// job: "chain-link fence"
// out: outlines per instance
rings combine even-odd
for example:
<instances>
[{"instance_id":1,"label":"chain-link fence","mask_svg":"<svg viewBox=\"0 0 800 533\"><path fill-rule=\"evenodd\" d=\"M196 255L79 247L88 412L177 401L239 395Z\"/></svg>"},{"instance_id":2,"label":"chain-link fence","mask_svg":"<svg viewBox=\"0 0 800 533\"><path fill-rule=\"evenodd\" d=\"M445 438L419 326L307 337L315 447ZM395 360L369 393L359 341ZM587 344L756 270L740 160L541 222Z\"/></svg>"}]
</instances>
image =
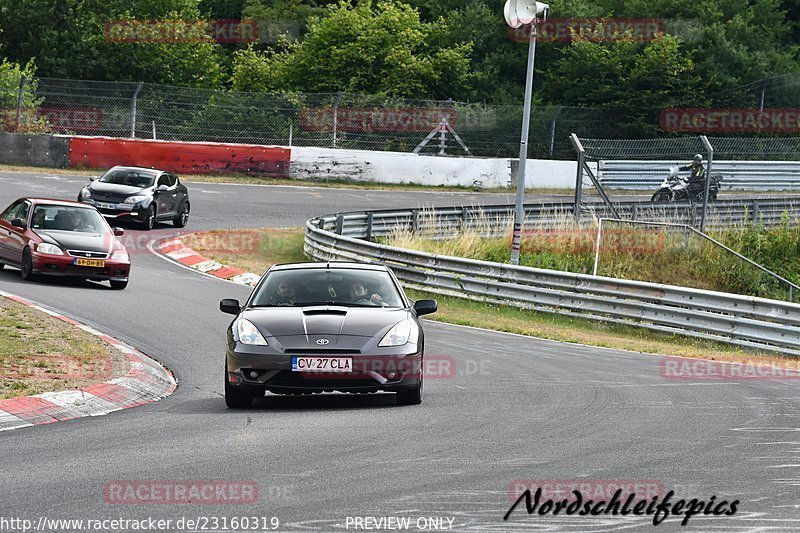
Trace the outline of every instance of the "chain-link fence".
<instances>
[{"instance_id":1,"label":"chain-link fence","mask_svg":"<svg viewBox=\"0 0 800 533\"><path fill-rule=\"evenodd\" d=\"M321 94L247 93L223 90L209 90L132 82L112 82L43 78L0 80L0 96L4 112L0 125L0 131L13 131L197 141L208 141L381 150L493 157L514 157L518 155L522 106L500 106L452 101L416 100L344 93ZM531 157L569 159L574 156L567 137L572 130L587 136L610 135L613 131L613 113L604 110L557 106L542 106L532 109L529 153Z\"/></svg>"},{"instance_id":2,"label":"chain-link fence","mask_svg":"<svg viewBox=\"0 0 800 533\"><path fill-rule=\"evenodd\" d=\"M517 157L523 106L503 106L452 101L417 100L345 93L252 93L191 88L133 82L116 82L6 76L0 78L0 131L36 132L196 141L207 141L344 148L494 157ZM618 139L620 116L612 110L558 106L540 106L532 108L528 155L533 158L572 159L576 156L568 138L572 131L585 141L587 159L683 160L702 150L696 134L674 135L656 139ZM718 159L800 160L800 137L710 137ZM750 105L777 105L800 100L800 82L791 76L767 79L743 91Z\"/></svg>"}]
</instances>

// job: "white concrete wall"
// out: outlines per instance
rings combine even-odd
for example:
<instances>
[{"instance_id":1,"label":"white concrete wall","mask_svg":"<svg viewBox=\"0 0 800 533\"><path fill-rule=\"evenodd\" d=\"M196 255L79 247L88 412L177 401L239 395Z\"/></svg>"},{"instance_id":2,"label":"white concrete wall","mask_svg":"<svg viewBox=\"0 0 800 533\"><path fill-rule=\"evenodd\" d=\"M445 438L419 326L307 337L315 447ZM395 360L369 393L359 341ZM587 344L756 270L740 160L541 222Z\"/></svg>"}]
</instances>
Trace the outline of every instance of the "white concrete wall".
<instances>
[{"instance_id":1,"label":"white concrete wall","mask_svg":"<svg viewBox=\"0 0 800 533\"><path fill-rule=\"evenodd\" d=\"M516 179L515 172L512 180L512 160L505 158L483 158L422 155L406 153L304 147L292 147L290 177L298 179L310 179L342 178L360 182L393 183L479 187L483 188L512 186ZM576 165L574 161L528 160L526 186L537 188L574 188Z\"/></svg>"}]
</instances>

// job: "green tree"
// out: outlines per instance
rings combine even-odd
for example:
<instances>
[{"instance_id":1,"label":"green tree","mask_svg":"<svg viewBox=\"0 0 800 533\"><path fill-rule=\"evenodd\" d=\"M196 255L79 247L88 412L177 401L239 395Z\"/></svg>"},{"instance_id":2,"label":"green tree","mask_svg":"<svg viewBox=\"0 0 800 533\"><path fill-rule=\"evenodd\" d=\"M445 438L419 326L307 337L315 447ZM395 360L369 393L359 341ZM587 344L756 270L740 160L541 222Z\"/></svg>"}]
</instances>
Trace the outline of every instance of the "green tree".
<instances>
[{"instance_id":1,"label":"green tree","mask_svg":"<svg viewBox=\"0 0 800 533\"><path fill-rule=\"evenodd\" d=\"M421 98L441 99L461 96L469 92L472 75L469 58L472 43L443 43L448 27L443 19L429 23L422 22L416 10L398 1L379 2L375 7L368 0L354 6L347 0L330 7L325 18L311 20L305 40L298 43L287 43L284 50L259 53L251 48L237 53L234 60L233 87L245 91L292 90L310 92L347 92Z\"/></svg>"},{"instance_id":2,"label":"green tree","mask_svg":"<svg viewBox=\"0 0 800 533\"><path fill-rule=\"evenodd\" d=\"M133 2L117 0L0 0L0 18L3 28L0 40L11 60L23 63L35 58L39 74L44 77L53 77L110 80L135 80L195 86L217 86L224 77L220 63L221 47L213 41L199 42L114 42L104 31L110 22L122 20L195 20L200 19L199 0L140 0Z\"/></svg>"}]
</instances>

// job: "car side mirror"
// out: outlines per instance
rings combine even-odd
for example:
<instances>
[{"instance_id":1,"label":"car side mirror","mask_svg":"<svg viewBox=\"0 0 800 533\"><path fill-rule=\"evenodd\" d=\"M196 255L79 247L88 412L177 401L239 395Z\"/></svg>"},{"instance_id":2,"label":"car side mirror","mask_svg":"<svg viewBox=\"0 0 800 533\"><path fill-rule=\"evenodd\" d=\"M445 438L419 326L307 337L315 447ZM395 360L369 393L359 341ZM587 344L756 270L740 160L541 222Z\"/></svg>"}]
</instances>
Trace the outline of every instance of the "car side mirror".
<instances>
[{"instance_id":1,"label":"car side mirror","mask_svg":"<svg viewBox=\"0 0 800 533\"><path fill-rule=\"evenodd\" d=\"M91 176L90 178L89 176L89 181L92 182L93 182L99 179L99 176Z\"/></svg>"},{"instance_id":2,"label":"car side mirror","mask_svg":"<svg viewBox=\"0 0 800 533\"><path fill-rule=\"evenodd\" d=\"M219 305L220 311L229 314L237 315L241 312L241 308L240 303L237 299L222 299Z\"/></svg>"},{"instance_id":3,"label":"car side mirror","mask_svg":"<svg viewBox=\"0 0 800 533\"><path fill-rule=\"evenodd\" d=\"M163 185L159 185L156 190L157 191L161 192L166 191L169 189L169 186L162 184Z\"/></svg>"},{"instance_id":4,"label":"car side mirror","mask_svg":"<svg viewBox=\"0 0 800 533\"><path fill-rule=\"evenodd\" d=\"M26 226L24 219L16 218L11 221L11 225L25 230Z\"/></svg>"},{"instance_id":5,"label":"car side mirror","mask_svg":"<svg viewBox=\"0 0 800 533\"><path fill-rule=\"evenodd\" d=\"M119 227L115 227L114 229L113 227L113 234L116 236L120 236L124 235L124 229Z\"/></svg>"},{"instance_id":6,"label":"car side mirror","mask_svg":"<svg viewBox=\"0 0 800 533\"><path fill-rule=\"evenodd\" d=\"M427 299L429 300L419 300L415 302L413 308L417 315L419 316L436 312L438 308L437 300Z\"/></svg>"}]
</instances>

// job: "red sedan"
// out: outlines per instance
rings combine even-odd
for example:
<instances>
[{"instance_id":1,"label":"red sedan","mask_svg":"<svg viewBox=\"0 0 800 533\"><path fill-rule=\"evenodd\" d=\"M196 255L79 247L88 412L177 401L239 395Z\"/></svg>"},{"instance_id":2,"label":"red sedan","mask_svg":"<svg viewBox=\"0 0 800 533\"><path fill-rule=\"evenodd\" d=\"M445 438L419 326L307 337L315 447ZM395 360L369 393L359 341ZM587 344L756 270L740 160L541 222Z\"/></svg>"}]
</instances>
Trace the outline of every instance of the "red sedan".
<instances>
[{"instance_id":1,"label":"red sedan","mask_svg":"<svg viewBox=\"0 0 800 533\"><path fill-rule=\"evenodd\" d=\"M22 278L27 280L37 275L67 276L98 281L109 281L112 289L123 289L127 286L130 268L130 259L127 250L117 237L123 234L123 230L119 228L112 229L101 214L92 206L75 202L34 198L22 198L15 201L0 214L0 269L6 264L20 268Z\"/></svg>"}]
</instances>

